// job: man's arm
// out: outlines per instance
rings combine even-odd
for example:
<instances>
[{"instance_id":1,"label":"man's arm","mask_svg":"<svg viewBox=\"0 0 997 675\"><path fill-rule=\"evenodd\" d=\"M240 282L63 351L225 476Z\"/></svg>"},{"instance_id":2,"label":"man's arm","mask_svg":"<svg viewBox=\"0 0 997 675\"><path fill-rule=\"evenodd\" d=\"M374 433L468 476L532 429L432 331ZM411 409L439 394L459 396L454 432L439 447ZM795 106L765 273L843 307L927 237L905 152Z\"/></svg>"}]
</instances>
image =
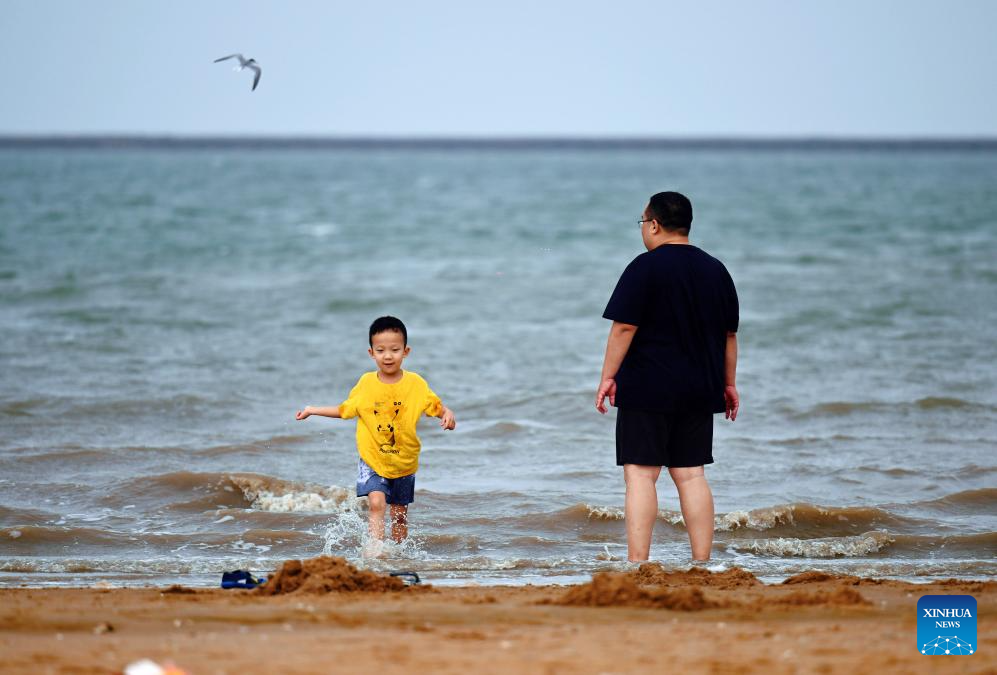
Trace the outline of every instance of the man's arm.
<instances>
[{"instance_id":1,"label":"man's arm","mask_svg":"<svg viewBox=\"0 0 997 675\"><path fill-rule=\"evenodd\" d=\"M616 384L615 377L631 344L638 327L634 325L614 321L609 334L599 388L596 397L596 409L604 415L608 410L605 406L605 397L609 397L611 405L615 405Z\"/></svg>"},{"instance_id":2,"label":"man's arm","mask_svg":"<svg viewBox=\"0 0 997 675\"><path fill-rule=\"evenodd\" d=\"M736 333L728 332L727 336L725 354L725 389L724 394L726 406L725 417L733 422L736 418L739 407L739 396L736 387L736 371L738 350Z\"/></svg>"},{"instance_id":3,"label":"man's arm","mask_svg":"<svg viewBox=\"0 0 997 675\"><path fill-rule=\"evenodd\" d=\"M296 420L303 420L313 415L323 416L333 418L341 418L339 406L327 407L318 407L306 406L303 410L296 412Z\"/></svg>"}]
</instances>

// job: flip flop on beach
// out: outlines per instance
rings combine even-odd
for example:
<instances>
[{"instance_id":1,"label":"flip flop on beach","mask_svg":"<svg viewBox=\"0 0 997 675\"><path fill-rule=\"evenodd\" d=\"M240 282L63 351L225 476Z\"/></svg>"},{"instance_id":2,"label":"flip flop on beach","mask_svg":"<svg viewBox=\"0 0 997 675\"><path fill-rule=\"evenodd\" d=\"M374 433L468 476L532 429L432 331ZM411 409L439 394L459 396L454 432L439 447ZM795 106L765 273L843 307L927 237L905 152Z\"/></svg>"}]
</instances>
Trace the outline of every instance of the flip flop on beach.
<instances>
[{"instance_id":1,"label":"flip flop on beach","mask_svg":"<svg viewBox=\"0 0 997 675\"><path fill-rule=\"evenodd\" d=\"M266 577L257 578L249 572L244 570L237 570L229 572L223 572L221 584L221 588L226 589L240 588L247 589L253 589L260 585L266 583Z\"/></svg>"},{"instance_id":2,"label":"flip flop on beach","mask_svg":"<svg viewBox=\"0 0 997 675\"><path fill-rule=\"evenodd\" d=\"M403 581L408 585L413 585L420 584L421 580L417 572L409 571L397 571L395 572L390 572L390 576L402 578Z\"/></svg>"}]
</instances>

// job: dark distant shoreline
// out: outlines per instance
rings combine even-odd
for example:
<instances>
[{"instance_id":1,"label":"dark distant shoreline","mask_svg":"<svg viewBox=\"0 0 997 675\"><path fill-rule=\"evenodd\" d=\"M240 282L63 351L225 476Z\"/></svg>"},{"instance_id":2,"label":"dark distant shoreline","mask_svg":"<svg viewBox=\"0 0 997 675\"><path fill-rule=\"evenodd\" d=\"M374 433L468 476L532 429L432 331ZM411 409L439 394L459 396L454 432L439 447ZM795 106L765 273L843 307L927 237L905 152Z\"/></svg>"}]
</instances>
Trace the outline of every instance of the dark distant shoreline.
<instances>
[{"instance_id":1,"label":"dark distant shoreline","mask_svg":"<svg viewBox=\"0 0 997 675\"><path fill-rule=\"evenodd\" d=\"M251 150L566 150L748 150L771 151L801 150L894 151L997 151L997 137L969 138L851 138L843 137L775 138L702 137L696 138L633 137L629 138L566 137L345 137L323 136L214 136L132 135L0 135L0 149L102 149L221 150L228 149Z\"/></svg>"}]
</instances>

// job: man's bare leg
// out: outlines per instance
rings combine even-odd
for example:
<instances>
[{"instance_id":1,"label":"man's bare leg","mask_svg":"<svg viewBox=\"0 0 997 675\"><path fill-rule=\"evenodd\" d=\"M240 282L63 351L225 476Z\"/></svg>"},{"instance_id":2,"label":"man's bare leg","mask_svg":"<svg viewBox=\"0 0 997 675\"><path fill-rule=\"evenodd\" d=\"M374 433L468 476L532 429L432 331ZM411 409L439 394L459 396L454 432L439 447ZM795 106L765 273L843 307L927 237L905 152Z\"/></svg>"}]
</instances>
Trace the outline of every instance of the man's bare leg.
<instances>
[{"instance_id":1,"label":"man's bare leg","mask_svg":"<svg viewBox=\"0 0 997 675\"><path fill-rule=\"evenodd\" d=\"M678 490L681 509L689 536L693 562L705 562L710 559L714 530L714 504L711 490L705 477L704 466L696 467L680 467L670 468L669 472Z\"/></svg>"},{"instance_id":2,"label":"man's bare leg","mask_svg":"<svg viewBox=\"0 0 997 675\"><path fill-rule=\"evenodd\" d=\"M406 539L408 534L407 521L407 505L391 504L390 511L392 538L396 543L401 543Z\"/></svg>"},{"instance_id":3,"label":"man's bare leg","mask_svg":"<svg viewBox=\"0 0 997 675\"><path fill-rule=\"evenodd\" d=\"M648 561L652 532L658 509L657 497L655 484L661 470L661 466L650 466L631 464L624 464L624 476L626 483L625 512L629 561Z\"/></svg>"}]
</instances>

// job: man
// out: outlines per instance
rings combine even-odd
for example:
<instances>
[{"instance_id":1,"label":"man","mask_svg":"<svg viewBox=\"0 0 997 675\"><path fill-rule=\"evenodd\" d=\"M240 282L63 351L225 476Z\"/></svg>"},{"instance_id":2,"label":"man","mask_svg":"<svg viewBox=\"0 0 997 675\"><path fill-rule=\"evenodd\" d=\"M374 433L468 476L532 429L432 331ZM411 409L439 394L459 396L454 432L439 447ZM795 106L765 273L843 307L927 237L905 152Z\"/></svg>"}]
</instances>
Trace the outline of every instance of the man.
<instances>
[{"instance_id":1,"label":"man","mask_svg":"<svg viewBox=\"0 0 997 675\"><path fill-rule=\"evenodd\" d=\"M731 421L736 419L740 400L735 384L739 311L736 290L724 264L688 242L693 215L690 200L677 192L662 192L652 196L639 221L646 252L636 257L624 271L602 316L612 321L596 404L597 411L606 414L605 399L618 408L616 430L617 464L623 466L626 485L625 513L629 561L648 560L653 525L658 511L656 480L665 466L677 488L683 517L689 534L693 563L702 563L710 559L714 524L714 502L703 467L712 462L713 413L724 412Z\"/></svg>"}]
</instances>

